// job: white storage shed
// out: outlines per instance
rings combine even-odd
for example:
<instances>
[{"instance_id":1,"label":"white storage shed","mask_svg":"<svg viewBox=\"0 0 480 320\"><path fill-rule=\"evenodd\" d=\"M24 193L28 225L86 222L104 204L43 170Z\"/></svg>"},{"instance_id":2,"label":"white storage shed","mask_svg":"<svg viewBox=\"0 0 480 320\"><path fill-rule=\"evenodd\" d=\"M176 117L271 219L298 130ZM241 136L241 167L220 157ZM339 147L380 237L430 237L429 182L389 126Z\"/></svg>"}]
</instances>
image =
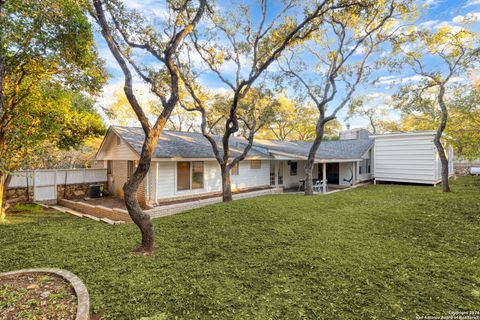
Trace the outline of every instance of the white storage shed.
<instances>
[{"instance_id":1,"label":"white storage shed","mask_svg":"<svg viewBox=\"0 0 480 320\"><path fill-rule=\"evenodd\" d=\"M374 146L374 181L400 182L426 184L431 184L435 185L441 182L441 163L434 142L435 131L416 131L418 132L395 133L379 135L374 136L375 141ZM449 161L449 176L453 175L453 148L447 147L447 157Z\"/></svg>"}]
</instances>

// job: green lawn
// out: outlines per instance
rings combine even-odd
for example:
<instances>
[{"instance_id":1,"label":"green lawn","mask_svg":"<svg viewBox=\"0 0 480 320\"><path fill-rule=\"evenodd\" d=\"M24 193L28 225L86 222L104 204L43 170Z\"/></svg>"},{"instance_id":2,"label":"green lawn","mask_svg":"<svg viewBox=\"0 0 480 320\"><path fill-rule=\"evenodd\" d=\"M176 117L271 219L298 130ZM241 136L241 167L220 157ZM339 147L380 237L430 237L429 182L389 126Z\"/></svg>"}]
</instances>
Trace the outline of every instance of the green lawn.
<instances>
[{"instance_id":1,"label":"green lawn","mask_svg":"<svg viewBox=\"0 0 480 320\"><path fill-rule=\"evenodd\" d=\"M212 318L217 319L414 319L416 315L447 315L451 311L480 311L480 178L461 178L452 182L452 194L441 194L441 188L417 186L384 185L370 186L324 196L279 195L242 200L227 204L218 204L154 221L157 238L157 254L153 257L131 256L129 252L138 242L138 231L134 225L111 226L62 214L43 213L38 210L11 218L0 227L0 271L33 267L58 267L72 271L85 281L90 293L93 312L103 314L106 319L135 319L146 317L153 319L187 318L192 319Z\"/></svg>"}]
</instances>

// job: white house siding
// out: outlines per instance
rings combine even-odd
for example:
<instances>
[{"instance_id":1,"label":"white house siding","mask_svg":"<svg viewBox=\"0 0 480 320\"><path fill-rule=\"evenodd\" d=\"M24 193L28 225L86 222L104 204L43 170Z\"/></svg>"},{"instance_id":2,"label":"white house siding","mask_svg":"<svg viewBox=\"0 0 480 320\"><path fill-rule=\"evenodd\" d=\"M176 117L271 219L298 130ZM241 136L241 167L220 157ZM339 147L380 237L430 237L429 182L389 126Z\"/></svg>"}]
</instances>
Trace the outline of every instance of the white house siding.
<instances>
[{"instance_id":1,"label":"white house siding","mask_svg":"<svg viewBox=\"0 0 480 320\"><path fill-rule=\"evenodd\" d=\"M158 175L156 187L156 193L157 199L164 199L189 196L215 192L219 192L222 190L220 165L214 160L212 161L204 161L204 188L200 189L183 190L179 191L177 189L176 176L176 162L172 161L158 162ZM232 189L240 189L269 186L269 161L262 160L261 168L257 169L251 169L249 160L240 162L239 175L231 175Z\"/></svg>"},{"instance_id":2,"label":"white house siding","mask_svg":"<svg viewBox=\"0 0 480 320\"><path fill-rule=\"evenodd\" d=\"M436 150L433 141L433 134L429 133L415 134L395 134L375 137L374 158L374 176L375 180L434 184L438 182L436 162Z\"/></svg>"},{"instance_id":3,"label":"white house siding","mask_svg":"<svg viewBox=\"0 0 480 320\"><path fill-rule=\"evenodd\" d=\"M270 161L266 160L261 160L261 168L257 169L251 169L249 160L240 162L239 171L239 175L231 175L232 189L241 189L257 187L268 186L269 184ZM219 179L221 183L220 168L216 167L219 174ZM219 185L220 189L221 189L221 184Z\"/></svg>"},{"instance_id":4,"label":"white house siding","mask_svg":"<svg viewBox=\"0 0 480 320\"><path fill-rule=\"evenodd\" d=\"M355 175L354 169L353 162L342 162L344 163L339 163L339 183L340 185L349 186L354 183ZM351 183L344 179L349 180L353 177Z\"/></svg>"},{"instance_id":5,"label":"white house siding","mask_svg":"<svg viewBox=\"0 0 480 320\"><path fill-rule=\"evenodd\" d=\"M108 135L104 141L104 146L100 150L96 157L96 160L130 160L139 159L138 155L132 150L126 142L121 139L117 139L118 136L114 133L110 131Z\"/></svg>"},{"instance_id":6,"label":"white house siding","mask_svg":"<svg viewBox=\"0 0 480 320\"><path fill-rule=\"evenodd\" d=\"M287 189L288 188L297 188L299 185L299 180L304 179L305 177L305 168L306 160L271 160L275 161L276 169L275 174L276 172L276 182L278 182L278 170L279 162L283 162L284 169L283 176L283 182L282 186ZM291 172L289 162L297 162L297 175L291 175ZM313 170L313 176L315 179L318 175L318 165L322 164L315 164Z\"/></svg>"}]
</instances>

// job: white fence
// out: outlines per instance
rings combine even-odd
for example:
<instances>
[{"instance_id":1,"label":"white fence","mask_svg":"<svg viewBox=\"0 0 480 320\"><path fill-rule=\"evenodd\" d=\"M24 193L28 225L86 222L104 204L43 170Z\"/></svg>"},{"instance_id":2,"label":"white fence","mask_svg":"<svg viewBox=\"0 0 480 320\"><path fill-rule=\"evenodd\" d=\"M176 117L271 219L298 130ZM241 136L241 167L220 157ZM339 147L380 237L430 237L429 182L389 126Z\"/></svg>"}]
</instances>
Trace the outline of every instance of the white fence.
<instances>
[{"instance_id":1,"label":"white fence","mask_svg":"<svg viewBox=\"0 0 480 320\"><path fill-rule=\"evenodd\" d=\"M12 178L8 188L18 188L33 187L34 192L34 200L38 201L57 200L57 185L63 185L80 184L98 182L107 182L107 169L53 169L51 170L43 170L21 171L15 172L12 176Z\"/></svg>"}]
</instances>

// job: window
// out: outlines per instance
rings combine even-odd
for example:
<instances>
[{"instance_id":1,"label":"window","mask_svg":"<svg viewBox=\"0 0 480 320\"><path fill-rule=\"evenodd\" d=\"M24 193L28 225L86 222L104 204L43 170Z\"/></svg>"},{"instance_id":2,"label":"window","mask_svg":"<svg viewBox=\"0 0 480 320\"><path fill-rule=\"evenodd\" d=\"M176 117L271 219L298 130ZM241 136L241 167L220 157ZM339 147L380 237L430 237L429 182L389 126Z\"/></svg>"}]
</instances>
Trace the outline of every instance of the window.
<instances>
[{"instance_id":1,"label":"window","mask_svg":"<svg viewBox=\"0 0 480 320\"><path fill-rule=\"evenodd\" d=\"M370 163L370 159L363 159L359 164L359 174L366 174L370 173L371 167Z\"/></svg>"},{"instance_id":2,"label":"window","mask_svg":"<svg viewBox=\"0 0 480 320\"><path fill-rule=\"evenodd\" d=\"M239 162L231 168L231 175L239 175Z\"/></svg>"},{"instance_id":3,"label":"window","mask_svg":"<svg viewBox=\"0 0 480 320\"><path fill-rule=\"evenodd\" d=\"M291 163L290 161L290 176L297 176L297 173L298 165L296 161L292 161Z\"/></svg>"},{"instance_id":4,"label":"window","mask_svg":"<svg viewBox=\"0 0 480 320\"><path fill-rule=\"evenodd\" d=\"M107 160L107 174L113 174L113 160Z\"/></svg>"},{"instance_id":5,"label":"window","mask_svg":"<svg viewBox=\"0 0 480 320\"><path fill-rule=\"evenodd\" d=\"M177 162L177 190L189 190L190 188L190 162Z\"/></svg>"},{"instance_id":6,"label":"window","mask_svg":"<svg viewBox=\"0 0 480 320\"><path fill-rule=\"evenodd\" d=\"M198 189L202 189L204 186L204 163L201 161L188 162L186 161L177 162L177 190L179 191L183 190Z\"/></svg>"},{"instance_id":7,"label":"window","mask_svg":"<svg viewBox=\"0 0 480 320\"><path fill-rule=\"evenodd\" d=\"M118 146L119 145L121 144L121 139L118 135L116 138L116 142Z\"/></svg>"},{"instance_id":8,"label":"window","mask_svg":"<svg viewBox=\"0 0 480 320\"><path fill-rule=\"evenodd\" d=\"M137 161L127 161L127 176L128 178L133 175L134 172L137 167Z\"/></svg>"},{"instance_id":9,"label":"window","mask_svg":"<svg viewBox=\"0 0 480 320\"><path fill-rule=\"evenodd\" d=\"M252 160L251 159L250 164L251 169L260 169L261 167L261 160Z\"/></svg>"},{"instance_id":10,"label":"window","mask_svg":"<svg viewBox=\"0 0 480 320\"><path fill-rule=\"evenodd\" d=\"M192 189L199 189L203 188L204 184L204 163L200 161L195 161L197 162L192 162Z\"/></svg>"}]
</instances>

